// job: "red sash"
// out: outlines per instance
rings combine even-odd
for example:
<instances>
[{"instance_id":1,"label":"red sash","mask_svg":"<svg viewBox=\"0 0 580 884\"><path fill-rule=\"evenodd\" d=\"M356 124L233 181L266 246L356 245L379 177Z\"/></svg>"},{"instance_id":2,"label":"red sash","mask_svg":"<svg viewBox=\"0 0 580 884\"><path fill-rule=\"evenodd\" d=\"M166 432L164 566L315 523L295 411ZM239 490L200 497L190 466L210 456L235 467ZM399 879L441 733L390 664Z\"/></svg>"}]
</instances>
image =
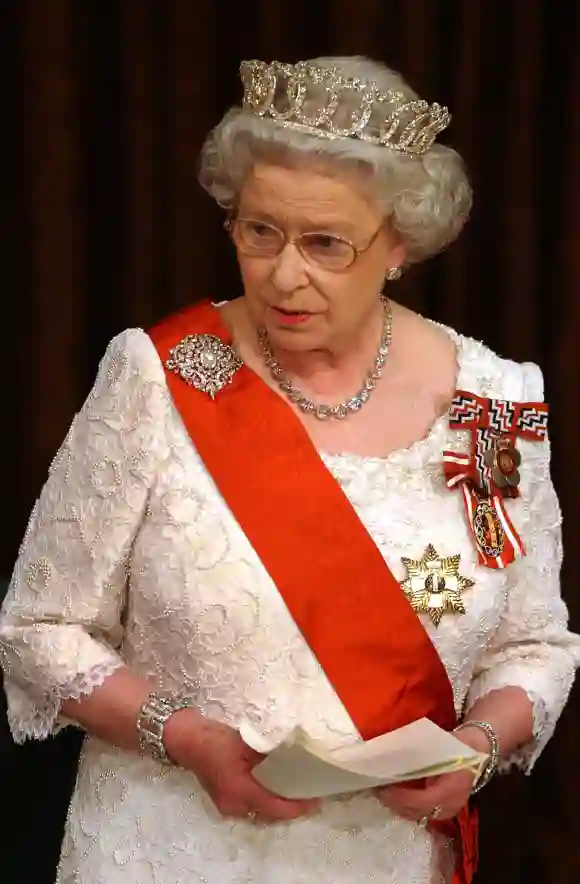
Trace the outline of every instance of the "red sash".
<instances>
[{"instance_id":1,"label":"red sash","mask_svg":"<svg viewBox=\"0 0 580 884\"><path fill-rule=\"evenodd\" d=\"M449 731L456 725L452 688L441 660L384 559L337 482L326 468L296 414L253 372L244 366L214 400L190 386L170 371L165 372L170 393L195 446L219 490L280 593L290 613L362 737L366 740L425 716ZM188 334L211 334L230 344L232 338L220 319L219 311L206 302L167 319L149 332L164 365L171 349ZM457 820L433 826L455 838L461 856L453 884L469 884L476 867L476 814L465 810Z\"/></svg>"}]
</instances>

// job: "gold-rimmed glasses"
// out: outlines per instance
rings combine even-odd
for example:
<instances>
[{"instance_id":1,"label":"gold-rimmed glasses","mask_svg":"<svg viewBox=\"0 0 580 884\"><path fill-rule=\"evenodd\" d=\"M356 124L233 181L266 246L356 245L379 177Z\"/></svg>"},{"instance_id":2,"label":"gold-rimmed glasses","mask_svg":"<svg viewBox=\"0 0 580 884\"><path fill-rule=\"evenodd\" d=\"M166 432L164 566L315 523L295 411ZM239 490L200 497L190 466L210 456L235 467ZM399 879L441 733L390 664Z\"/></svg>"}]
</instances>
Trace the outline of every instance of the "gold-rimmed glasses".
<instances>
[{"instance_id":1,"label":"gold-rimmed glasses","mask_svg":"<svg viewBox=\"0 0 580 884\"><path fill-rule=\"evenodd\" d=\"M382 225L363 248L358 248L348 240L326 232L305 232L295 237L290 237L274 225L258 219L239 217L232 217L226 221L225 225L240 253L249 257L272 259L278 257L288 244L293 244L310 265L333 272L340 272L349 269L361 255L368 251L382 229Z\"/></svg>"}]
</instances>

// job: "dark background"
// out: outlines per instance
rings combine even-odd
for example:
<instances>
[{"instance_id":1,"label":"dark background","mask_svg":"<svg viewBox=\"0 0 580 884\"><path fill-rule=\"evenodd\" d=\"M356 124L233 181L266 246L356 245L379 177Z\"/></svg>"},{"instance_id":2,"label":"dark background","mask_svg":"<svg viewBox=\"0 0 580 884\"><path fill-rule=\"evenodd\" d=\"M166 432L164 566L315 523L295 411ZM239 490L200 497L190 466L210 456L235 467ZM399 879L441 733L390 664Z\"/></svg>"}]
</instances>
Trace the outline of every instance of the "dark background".
<instances>
[{"instance_id":1,"label":"dark background","mask_svg":"<svg viewBox=\"0 0 580 884\"><path fill-rule=\"evenodd\" d=\"M217 211L196 183L197 154L206 132L241 95L236 71L241 58L295 60L321 54L367 54L401 70L422 97L449 105L455 118L443 138L465 157L475 189L475 209L469 228L452 248L400 282L398 299L515 359L538 361L545 372L554 454L554 478L563 504L566 550L563 589L577 631L580 625L576 551L580 536L580 481L578 475L580 339L580 1L570 0L249 0L231 3L214 0L3 0L0 7L1 223L3 302L3 431L5 505L0 538L0 572L9 575L25 523L49 464L90 384L109 337L128 325L144 326L201 296L223 299L236 295L240 285ZM482 795L482 863L479 884L580 884L579 746L580 708L578 689L531 780L517 774L493 783ZM74 767L75 740L14 752L3 734L0 779L8 822L4 824L0 863L16 845L19 881L42 884L47 861L46 842L55 843Z\"/></svg>"}]
</instances>

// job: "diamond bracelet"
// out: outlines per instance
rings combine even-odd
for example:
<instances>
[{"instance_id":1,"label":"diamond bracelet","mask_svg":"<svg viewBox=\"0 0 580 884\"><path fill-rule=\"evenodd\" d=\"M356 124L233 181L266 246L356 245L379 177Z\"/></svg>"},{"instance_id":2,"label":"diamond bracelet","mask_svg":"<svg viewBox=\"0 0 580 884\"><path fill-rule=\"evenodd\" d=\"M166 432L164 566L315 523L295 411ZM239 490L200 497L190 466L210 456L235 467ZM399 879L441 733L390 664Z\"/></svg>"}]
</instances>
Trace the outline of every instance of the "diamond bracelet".
<instances>
[{"instance_id":1,"label":"diamond bracelet","mask_svg":"<svg viewBox=\"0 0 580 884\"><path fill-rule=\"evenodd\" d=\"M496 733L489 723L479 720L466 720L455 728L456 733L468 727L478 728L485 733L490 743L490 757L484 769L472 790L472 794L475 794L488 784L496 772L498 767L500 756L500 744Z\"/></svg>"},{"instance_id":2,"label":"diamond bracelet","mask_svg":"<svg viewBox=\"0 0 580 884\"><path fill-rule=\"evenodd\" d=\"M157 761L169 766L175 764L166 751L163 739L164 728L168 720L174 713L186 708L195 706L191 700L159 694L153 691L141 706L136 725L139 737L139 744L142 752L149 755Z\"/></svg>"}]
</instances>

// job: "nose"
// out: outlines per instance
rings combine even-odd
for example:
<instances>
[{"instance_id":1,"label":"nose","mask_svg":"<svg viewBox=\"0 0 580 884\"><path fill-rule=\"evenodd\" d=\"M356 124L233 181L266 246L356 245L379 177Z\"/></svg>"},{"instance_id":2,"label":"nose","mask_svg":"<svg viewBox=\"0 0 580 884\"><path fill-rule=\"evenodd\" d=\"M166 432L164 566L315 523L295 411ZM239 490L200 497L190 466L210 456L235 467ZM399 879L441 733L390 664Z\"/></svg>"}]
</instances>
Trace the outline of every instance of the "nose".
<instances>
[{"instance_id":1,"label":"nose","mask_svg":"<svg viewBox=\"0 0 580 884\"><path fill-rule=\"evenodd\" d=\"M276 289L283 294L290 294L297 289L308 284L307 264L296 245L292 243L287 243L276 259L273 265L272 276L272 281Z\"/></svg>"}]
</instances>

